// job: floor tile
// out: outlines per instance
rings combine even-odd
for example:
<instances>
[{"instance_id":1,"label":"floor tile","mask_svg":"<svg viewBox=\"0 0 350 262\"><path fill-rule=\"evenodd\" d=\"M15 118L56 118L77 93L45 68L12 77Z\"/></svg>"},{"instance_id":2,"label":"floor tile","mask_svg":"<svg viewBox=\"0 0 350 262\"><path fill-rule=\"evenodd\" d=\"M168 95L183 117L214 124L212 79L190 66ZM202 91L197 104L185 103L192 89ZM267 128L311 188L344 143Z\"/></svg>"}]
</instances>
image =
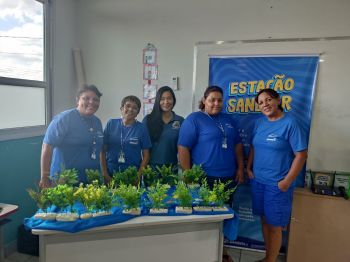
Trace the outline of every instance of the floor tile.
<instances>
[{"instance_id":1,"label":"floor tile","mask_svg":"<svg viewBox=\"0 0 350 262\"><path fill-rule=\"evenodd\" d=\"M247 250L242 250L241 254L241 258L240 262L253 262L261 259L264 258L265 254L264 252L253 251Z\"/></svg>"},{"instance_id":2,"label":"floor tile","mask_svg":"<svg viewBox=\"0 0 350 262\"><path fill-rule=\"evenodd\" d=\"M234 262L240 262L241 254L241 250L236 248L231 248L227 247L226 249L229 254L232 258Z\"/></svg>"},{"instance_id":3,"label":"floor tile","mask_svg":"<svg viewBox=\"0 0 350 262\"><path fill-rule=\"evenodd\" d=\"M29 259L25 262L39 262L39 257L35 256L29 256Z\"/></svg>"},{"instance_id":4,"label":"floor tile","mask_svg":"<svg viewBox=\"0 0 350 262\"><path fill-rule=\"evenodd\" d=\"M27 262L27 260L28 260L30 256L26 254L24 254L17 252L15 252L6 257L6 260L15 262Z\"/></svg>"},{"instance_id":5,"label":"floor tile","mask_svg":"<svg viewBox=\"0 0 350 262\"><path fill-rule=\"evenodd\" d=\"M265 252L254 251L246 250L242 250L241 254L241 258L240 262L254 262L259 260L265 257ZM284 262L286 261L286 257L284 255L280 255L277 259L277 261L275 262Z\"/></svg>"}]
</instances>

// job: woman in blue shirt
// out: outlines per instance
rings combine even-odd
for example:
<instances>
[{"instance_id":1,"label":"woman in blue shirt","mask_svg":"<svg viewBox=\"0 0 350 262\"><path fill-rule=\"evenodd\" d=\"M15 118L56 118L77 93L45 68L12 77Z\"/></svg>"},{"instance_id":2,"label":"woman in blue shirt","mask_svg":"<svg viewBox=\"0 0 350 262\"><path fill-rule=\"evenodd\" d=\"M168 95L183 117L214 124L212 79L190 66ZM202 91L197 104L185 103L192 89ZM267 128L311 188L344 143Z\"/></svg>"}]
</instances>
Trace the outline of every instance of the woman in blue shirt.
<instances>
[{"instance_id":1,"label":"woman in blue shirt","mask_svg":"<svg viewBox=\"0 0 350 262\"><path fill-rule=\"evenodd\" d=\"M127 167L134 166L138 169L139 177L143 169L149 163L149 148L152 146L146 126L138 121L136 119L141 107L141 101L135 96L127 96L122 99L121 108L122 118L114 119L109 120L104 130L104 145L100 155L102 171L106 183L108 183L114 172L124 171Z\"/></svg>"},{"instance_id":2,"label":"woman in blue shirt","mask_svg":"<svg viewBox=\"0 0 350 262\"><path fill-rule=\"evenodd\" d=\"M241 182L243 181L243 149L235 122L230 115L221 112L223 105L223 92L221 88L216 86L210 86L205 91L204 96L200 102L199 107L200 111L192 113L185 119L181 127L178 144L179 156L180 163L183 170L187 170L194 164L201 165L207 175L208 184L212 187L214 181L219 179L223 182L236 179Z\"/></svg>"},{"instance_id":3,"label":"woman in blue shirt","mask_svg":"<svg viewBox=\"0 0 350 262\"><path fill-rule=\"evenodd\" d=\"M177 144L180 127L184 119L180 116L176 115L173 109L176 103L176 98L172 89L167 86L162 86L157 92L155 102L151 113L146 116L143 120L143 122L147 127L151 138L152 146L150 153L150 164L154 169L156 166L171 165L176 173L177 172L178 158Z\"/></svg>"},{"instance_id":4,"label":"woman in blue shirt","mask_svg":"<svg viewBox=\"0 0 350 262\"><path fill-rule=\"evenodd\" d=\"M79 89L76 97L77 107L63 112L57 115L49 125L44 138L41 155L41 179L38 185L43 188L51 186L51 178L62 171L61 168L70 169L75 168L78 172L79 182L87 182L85 173L85 169L100 169L99 155L103 141L103 133L101 121L94 115L98 109L100 104L100 98L103 94L93 85L86 85Z\"/></svg>"},{"instance_id":5,"label":"woman in blue shirt","mask_svg":"<svg viewBox=\"0 0 350 262\"><path fill-rule=\"evenodd\" d=\"M303 134L296 120L289 115L284 114L279 95L274 89L263 89L257 95L255 100L264 117L260 118L256 121L252 136L251 148L248 159L247 168L248 176L252 179L253 213L261 217L262 228L266 251L265 258L260 261L271 262L275 262L279 253L282 241L282 228L289 223L291 212L293 192L294 187L293 183L304 165L307 157L307 145L306 138Z\"/></svg>"}]
</instances>

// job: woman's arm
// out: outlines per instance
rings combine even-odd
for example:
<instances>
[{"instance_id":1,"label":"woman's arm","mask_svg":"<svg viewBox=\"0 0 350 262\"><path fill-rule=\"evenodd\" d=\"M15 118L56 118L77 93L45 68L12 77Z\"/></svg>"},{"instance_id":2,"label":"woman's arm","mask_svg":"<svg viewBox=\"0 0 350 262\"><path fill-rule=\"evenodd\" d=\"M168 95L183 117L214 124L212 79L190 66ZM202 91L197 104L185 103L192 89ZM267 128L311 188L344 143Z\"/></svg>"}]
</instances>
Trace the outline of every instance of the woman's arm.
<instances>
[{"instance_id":1,"label":"woman's arm","mask_svg":"<svg viewBox=\"0 0 350 262\"><path fill-rule=\"evenodd\" d=\"M148 149L143 149L142 152L142 159L139 170L138 171L138 178L140 182L142 180L140 179L142 174L143 169L148 165L150 158L150 150Z\"/></svg>"},{"instance_id":2,"label":"woman's arm","mask_svg":"<svg viewBox=\"0 0 350 262\"><path fill-rule=\"evenodd\" d=\"M108 184L110 182L111 178L108 173L106 161L106 145L104 145L101 150L100 153L100 163L101 169L105 184Z\"/></svg>"},{"instance_id":3,"label":"woman's arm","mask_svg":"<svg viewBox=\"0 0 350 262\"><path fill-rule=\"evenodd\" d=\"M148 164L150 159L150 150L148 149L143 149L142 152L142 160L140 166L139 171L142 171L144 167L145 168Z\"/></svg>"},{"instance_id":4,"label":"woman's arm","mask_svg":"<svg viewBox=\"0 0 350 262\"><path fill-rule=\"evenodd\" d=\"M254 177L254 175L252 171L254 155L254 149L252 145L251 144L248 157L247 166L247 174L250 179L253 179Z\"/></svg>"},{"instance_id":5,"label":"woman's arm","mask_svg":"<svg viewBox=\"0 0 350 262\"><path fill-rule=\"evenodd\" d=\"M304 165L307 158L307 150L305 150L296 153L290 169L288 173L284 178L283 180L279 181L278 186L279 187L281 191L287 191L290 186L292 183L296 178L300 172Z\"/></svg>"},{"instance_id":6,"label":"woman's arm","mask_svg":"<svg viewBox=\"0 0 350 262\"><path fill-rule=\"evenodd\" d=\"M49 175L50 175L50 168L51 164L52 152L53 150L51 145L44 143L42 144L41 159L41 176L39 184L40 189L41 188L46 188L51 186L51 183Z\"/></svg>"},{"instance_id":7,"label":"woman's arm","mask_svg":"<svg viewBox=\"0 0 350 262\"><path fill-rule=\"evenodd\" d=\"M235 145L235 151L237 164L236 177L236 181L239 183L243 183L244 181L244 160L243 145L240 143Z\"/></svg>"},{"instance_id":8,"label":"woman's arm","mask_svg":"<svg viewBox=\"0 0 350 262\"><path fill-rule=\"evenodd\" d=\"M178 146L178 154L180 165L182 169L183 170L187 170L191 168L191 156L189 148L179 145Z\"/></svg>"}]
</instances>

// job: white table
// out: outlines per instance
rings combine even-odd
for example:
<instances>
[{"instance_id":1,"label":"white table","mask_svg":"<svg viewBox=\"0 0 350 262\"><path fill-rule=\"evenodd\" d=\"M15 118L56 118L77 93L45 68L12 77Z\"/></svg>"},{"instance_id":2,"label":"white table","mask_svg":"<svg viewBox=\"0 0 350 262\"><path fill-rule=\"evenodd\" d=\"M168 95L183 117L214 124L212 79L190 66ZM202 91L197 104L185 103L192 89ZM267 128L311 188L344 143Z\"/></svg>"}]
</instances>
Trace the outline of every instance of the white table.
<instances>
[{"instance_id":1,"label":"white table","mask_svg":"<svg viewBox=\"0 0 350 262\"><path fill-rule=\"evenodd\" d=\"M9 215L17 211L18 210L18 206L16 205L7 204L3 203L0 203L1 210L0 213L0 262L4 261L4 249L3 230L3 226L7 223L11 221L11 220L7 218Z\"/></svg>"},{"instance_id":2,"label":"white table","mask_svg":"<svg viewBox=\"0 0 350 262\"><path fill-rule=\"evenodd\" d=\"M165 262L195 261L208 262L221 261L223 245L223 220L232 218L234 214L226 214L222 215L201 215L179 216L146 216L138 217L122 223L99 227L76 233L67 233L49 230L32 230L33 234L39 235L39 250L41 262L67 262L74 261L95 262L110 261L133 262L143 261L144 262Z\"/></svg>"}]
</instances>

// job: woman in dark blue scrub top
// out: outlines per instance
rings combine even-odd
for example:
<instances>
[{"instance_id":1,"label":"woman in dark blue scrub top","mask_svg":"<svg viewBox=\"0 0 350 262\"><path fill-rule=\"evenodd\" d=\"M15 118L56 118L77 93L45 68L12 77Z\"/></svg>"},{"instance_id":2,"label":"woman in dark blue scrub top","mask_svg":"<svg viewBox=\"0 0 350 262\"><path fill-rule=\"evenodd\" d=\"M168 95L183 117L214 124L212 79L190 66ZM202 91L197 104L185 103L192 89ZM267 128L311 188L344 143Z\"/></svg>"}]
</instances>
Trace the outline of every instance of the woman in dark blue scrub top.
<instances>
[{"instance_id":1,"label":"woman in dark blue scrub top","mask_svg":"<svg viewBox=\"0 0 350 262\"><path fill-rule=\"evenodd\" d=\"M84 85L78 92L76 97L77 107L63 112L54 117L47 130L43 142L41 156L41 179L38 185L43 188L50 187L51 183L50 177L60 173L62 167L69 169L75 168L78 172L79 182L86 182L85 169L100 169L100 165L99 156L103 141L103 133L101 121L94 115L98 109L100 104L100 98L102 95L94 85Z\"/></svg>"},{"instance_id":2,"label":"woman in dark blue scrub top","mask_svg":"<svg viewBox=\"0 0 350 262\"><path fill-rule=\"evenodd\" d=\"M306 138L296 120L290 115L284 114L279 95L274 89L263 89L257 95L255 100L259 108L264 116L256 120L252 135L251 146L247 166L247 171L248 175L252 180L252 202L253 213L261 217L262 229L266 250L265 258L260 261L265 262L275 262L279 253L282 241L282 228L286 226L289 222L291 213L294 182L305 163L307 156L307 143Z\"/></svg>"},{"instance_id":3,"label":"woman in dark blue scrub top","mask_svg":"<svg viewBox=\"0 0 350 262\"><path fill-rule=\"evenodd\" d=\"M167 86L162 86L157 92L155 101L152 112L143 118L143 122L147 127L150 135L152 146L150 153L151 155L149 164L154 168L157 166L168 165L172 165L176 173L178 164L177 149L177 144L180 128L183 121L183 117L176 115L173 109L176 103L176 98L172 89Z\"/></svg>"}]
</instances>

